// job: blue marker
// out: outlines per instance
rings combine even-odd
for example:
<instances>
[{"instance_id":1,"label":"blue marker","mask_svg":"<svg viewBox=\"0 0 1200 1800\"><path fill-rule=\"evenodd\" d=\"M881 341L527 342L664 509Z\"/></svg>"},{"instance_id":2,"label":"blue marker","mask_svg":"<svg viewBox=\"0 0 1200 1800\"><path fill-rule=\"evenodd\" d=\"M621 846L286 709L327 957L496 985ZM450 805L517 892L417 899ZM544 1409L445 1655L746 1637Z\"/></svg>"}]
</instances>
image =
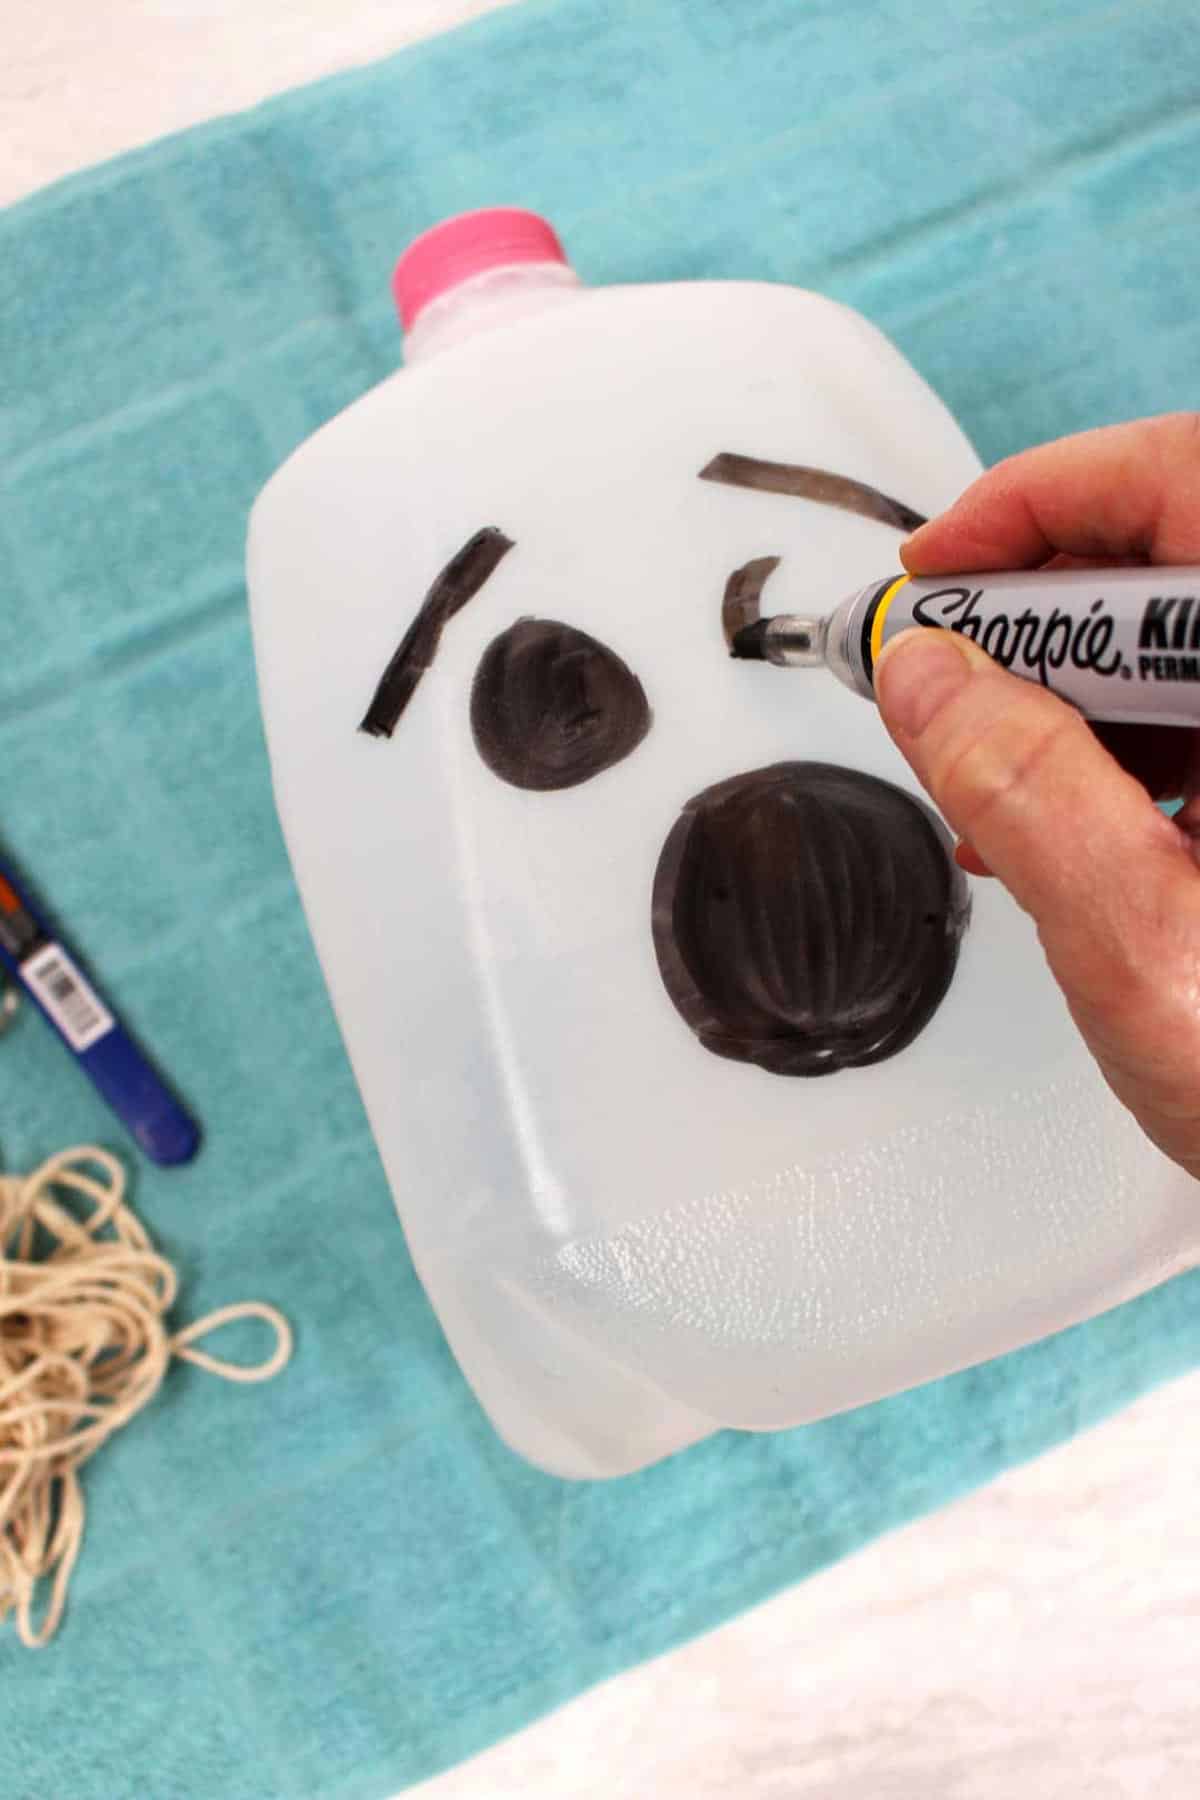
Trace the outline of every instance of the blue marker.
<instances>
[{"instance_id":1,"label":"blue marker","mask_svg":"<svg viewBox=\"0 0 1200 1800\"><path fill-rule=\"evenodd\" d=\"M0 967L6 967L37 1005L111 1108L151 1159L162 1166L184 1163L194 1155L199 1145L199 1127L167 1088L132 1039L10 878L0 872Z\"/></svg>"}]
</instances>

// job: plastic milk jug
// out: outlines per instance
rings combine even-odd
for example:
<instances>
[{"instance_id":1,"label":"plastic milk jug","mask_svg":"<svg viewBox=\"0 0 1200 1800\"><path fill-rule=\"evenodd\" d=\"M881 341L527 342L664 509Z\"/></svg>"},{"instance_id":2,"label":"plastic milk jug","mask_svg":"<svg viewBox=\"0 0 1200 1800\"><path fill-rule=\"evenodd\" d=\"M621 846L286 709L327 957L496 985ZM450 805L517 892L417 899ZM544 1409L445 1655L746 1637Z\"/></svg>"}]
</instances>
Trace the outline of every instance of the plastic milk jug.
<instances>
[{"instance_id":1,"label":"plastic milk jug","mask_svg":"<svg viewBox=\"0 0 1200 1800\"><path fill-rule=\"evenodd\" d=\"M767 1431L814 1420L990 1357L1094 1314L1194 1263L1200 1236L1195 1187L1145 1141L1106 1089L1076 1035L1027 920L997 883L969 883L873 708L827 677L793 678L728 656L729 631L762 612L816 612L895 566L901 535L955 498L980 467L956 422L896 349L858 314L808 291L736 280L586 289L544 220L502 209L448 221L415 243L395 273L406 365L303 444L265 487L250 521L249 580L259 679L277 803L304 905L413 1259L461 1366L502 1437L536 1464L569 1477L616 1476L727 1426Z\"/></svg>"}]
</instances>

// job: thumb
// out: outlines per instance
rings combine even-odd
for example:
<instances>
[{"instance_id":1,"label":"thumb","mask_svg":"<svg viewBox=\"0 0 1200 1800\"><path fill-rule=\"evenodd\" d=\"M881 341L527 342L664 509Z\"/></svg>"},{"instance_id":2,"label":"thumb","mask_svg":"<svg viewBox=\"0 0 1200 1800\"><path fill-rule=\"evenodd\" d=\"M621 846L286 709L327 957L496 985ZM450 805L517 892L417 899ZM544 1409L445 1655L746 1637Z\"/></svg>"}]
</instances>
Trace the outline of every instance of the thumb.
<instances>
[{"instance_id":1,"label":"thumb","mask_svg":"<svg viewBox=\"0 0 1200 1800\"><path fill-rule=\"evenodd\" d=\"M1012 676L961 634L918 627L902 633L884 648L874 675L881 716L898 747L954 830L967 841L1035 920L1058 978L1078 998L1106 987L1129 956L1130 934L1141 910L1157 921L1177 884L1185 881L1194 904L1196 871L1183 836L1107 752L1074 709L1038 685ZM1160 943L1160 931L1150 931L1148 942Z\"/></svg>"}]
</instances>

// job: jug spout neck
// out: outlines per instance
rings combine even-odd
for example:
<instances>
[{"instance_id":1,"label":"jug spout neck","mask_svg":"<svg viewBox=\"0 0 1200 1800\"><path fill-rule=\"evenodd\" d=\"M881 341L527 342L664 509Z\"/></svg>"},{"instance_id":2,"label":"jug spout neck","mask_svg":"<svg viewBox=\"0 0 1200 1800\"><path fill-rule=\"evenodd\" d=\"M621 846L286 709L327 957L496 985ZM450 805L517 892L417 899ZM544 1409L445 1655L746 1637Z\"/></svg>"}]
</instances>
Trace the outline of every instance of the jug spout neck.
<instances>
[{"instance_id":1,"label":"jug spout neck","mask_svg":"<svg viewBox=\"0 0 1200 1800\"><path fill-rule=\"evenodd\" d=\"M581 287L553 227L538 215L514 208L492 208L447 219L415 240L399 259L393 277L393 292L404 332L406 364L417 363L484 332L576 297Z\"/></svg>"},{"instance_id":2,"label":"jug spout neck","mask_svg":"<svg viewBox=\"0 0 1200 1800\"><path fill-rule=\"evenodd\" d=\"M568 267L556 263L515 265L491 270L467 280L431 302L404 336L404 361L407 366L425 362L467 340L575 299L585 291L576 273Z\"/></svg>"}]
</instances>

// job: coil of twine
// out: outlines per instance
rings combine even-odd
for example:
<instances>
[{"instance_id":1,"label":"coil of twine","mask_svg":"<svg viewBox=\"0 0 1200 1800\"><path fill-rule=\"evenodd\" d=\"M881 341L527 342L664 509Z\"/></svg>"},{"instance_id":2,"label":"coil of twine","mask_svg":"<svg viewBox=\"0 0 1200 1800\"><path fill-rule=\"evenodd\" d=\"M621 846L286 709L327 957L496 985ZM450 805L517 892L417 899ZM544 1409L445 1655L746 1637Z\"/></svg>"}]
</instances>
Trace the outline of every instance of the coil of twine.
<instances>
[{"instance_id":1,"label":"coil of twine","mask_svg":"<svg viewBox=\"0 0 1200 1800\"><path fill-rule=\"evenodd\" d=\"M125 1202L126 1176L116 1157L91 1145L61 1152L27 1177L0 1177L0 1625L12 1614L24 1645L36 1649L48 1643L58 1629L84 1529L85 1509L79 1471L100 1446L143 1408L157 1391L175 1356L231 1381L258 1382L273 1378L289 1360L293 1338L286 1318L271 1306L254 1300L223 1307L173 1334L163 1322L179 1290L176 1270L153 1246L145 1227ZM228 1322L249 1317L264 1319L276 1332L276 1348L263 1363L249 1367L226 1361L197 1348L198 1341ZM37 1599L47 1582L48 1594L40 1624L35 1618Z\"/></svg>"}]
</instances>

